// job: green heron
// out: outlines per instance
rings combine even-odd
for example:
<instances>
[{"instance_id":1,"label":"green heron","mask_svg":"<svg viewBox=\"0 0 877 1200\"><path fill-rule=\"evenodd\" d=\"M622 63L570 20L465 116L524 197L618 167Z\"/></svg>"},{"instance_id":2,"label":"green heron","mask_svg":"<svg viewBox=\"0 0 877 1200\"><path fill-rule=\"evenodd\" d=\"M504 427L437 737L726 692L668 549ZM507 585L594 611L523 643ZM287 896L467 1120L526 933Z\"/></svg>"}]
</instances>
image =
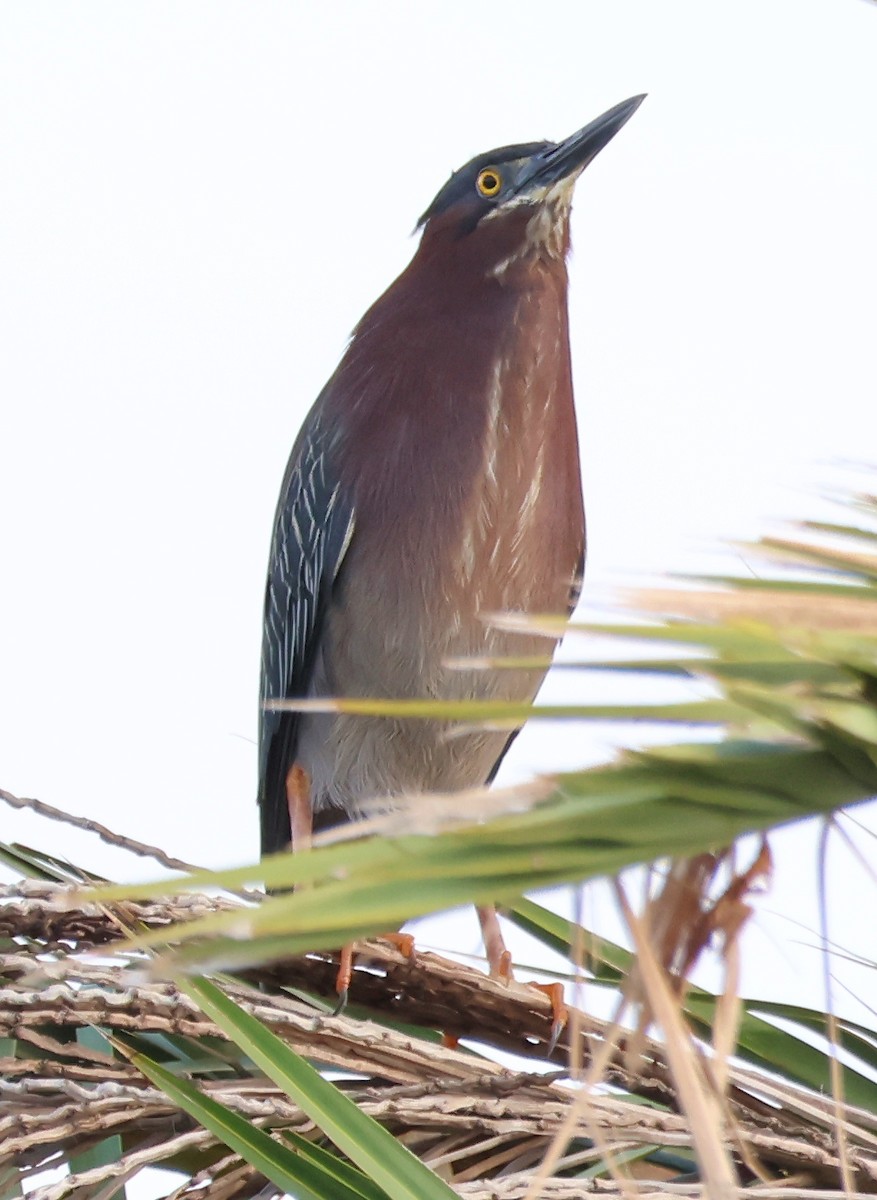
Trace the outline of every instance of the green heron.
<instances>
[{"instance_id":1,"label":"green heron","mask_svg":"<svg viewBox=\"0 0 877 1200\"><path fill-rule=\"evenodd\" d=\"M267 702L296 698L349 697L531 701L543 680L544 670L453 670L448 659L545 653L545 641L504 632L489 621L496 612L571 612L578 597L584 564L585 530L569 347L566 264L572 191L579 174L632 116L644 97L639 95L616 106L562 142L511 145L479 156L451 176L419 221L422 237L411 263L359 321L338 367L312 407L290 454L275 516L264 609L259 748L259 794L262 854L307 846L314 831L354 819L375 798L458 790L491 782L513 738L507 731L478 730L452 736L449 723L266 709ZM494 910L478 910L492 970L507 962Z\"/></svg>"}]
</instances>

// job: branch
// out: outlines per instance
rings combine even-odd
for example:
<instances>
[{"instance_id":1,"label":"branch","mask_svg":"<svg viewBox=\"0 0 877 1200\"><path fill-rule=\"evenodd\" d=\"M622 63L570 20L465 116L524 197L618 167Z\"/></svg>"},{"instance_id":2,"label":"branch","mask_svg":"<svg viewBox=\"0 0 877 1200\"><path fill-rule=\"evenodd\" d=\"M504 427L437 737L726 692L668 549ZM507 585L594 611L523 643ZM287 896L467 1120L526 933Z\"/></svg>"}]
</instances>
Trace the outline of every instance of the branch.
<instances>
[{"instance_id":1,"label":"branch","mask_svg":"<svg viewBox=\"0 0 877 1200\"><path fill-rule=\"evenodd\" d=\"M188 873L202 869L194 865L169 855L159 848L114 832L93 819L75 816L34 798L18 797L0 788L0 798L13 808L20 810L30 810L47 819L70 825L74 827L94 834L107 844L126 850L139 856L153 859L168 869Z\"/></svg>"}]
</instances>

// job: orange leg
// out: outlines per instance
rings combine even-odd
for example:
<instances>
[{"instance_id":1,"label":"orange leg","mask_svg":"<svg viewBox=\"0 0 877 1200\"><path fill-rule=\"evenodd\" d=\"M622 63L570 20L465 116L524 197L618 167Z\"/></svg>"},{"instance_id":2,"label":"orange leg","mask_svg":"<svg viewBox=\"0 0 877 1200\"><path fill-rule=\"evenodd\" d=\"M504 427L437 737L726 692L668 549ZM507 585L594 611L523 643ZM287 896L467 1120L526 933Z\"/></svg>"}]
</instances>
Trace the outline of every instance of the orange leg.
<instances>
[{"instance_id":1,"label":"orange leg","mask_svg":"<svg viewBox=\"0 0 877 1200\"><path fill-rule=\"evenodd\" d=\"M337 1015L342 1012L347 1002L353 970L354 943L348 943L341 948L335 986L338 999L333 1015Z\"/></svg>"},{"instance_id":2,"label":"orange leg","mask_svg":"<svg viewBox=\"0 0 877 1200\"><path fill-rule=\"evenodd\" d=\"M312 848L313 832L313 811L309 775L299 763L293 763L286 776L286 791L291 833L291 846L294 853L304 852ZM340 1013L346 1004L353 966L353 943L342 946L336 982L336 990L339 998L335 1012Z\"/></svg>"},{"instance_id":3,"label":"orange leg","mask_svg":"<svg viewBox=\"0 0 877 1200\"><path fill-rule=\"evenodd\" d=\"M313 823L310 780L304 768L295 762L287 773L286 782L287 805L289 810L292 848L294 852L304 851L311 848Z\"/></svg>"},{"instance_id":4,"label":"orange leg","mask_svg":"<svg viewBox=\"0 0 877 1200\"><path fill-rule=\"evenodd\" d=\"M292 848L295 853L311 849L313 834L313 812L310 781L307 771L299 764L295 762L286 775L286 791L290 822ZM335 988L339 998L335 1012L341 1012L346 1004L352 975L354 947L351 942L341 949ZM414 939L411 935L393 932L383 935L383 940L391 942L407 957L413 957Z\"/></svg>"},{"instance_id":5,"label":"orange leg","mask_svg":"<svg viewBox=\"0 0 877 1200\"><path fill-rule=\"evenodd\" d=\"M476 911L480 925L491 977L507 982L513 978L511 954L506 947L495 906L476 906Z\"/></svg>"}]
</instances>

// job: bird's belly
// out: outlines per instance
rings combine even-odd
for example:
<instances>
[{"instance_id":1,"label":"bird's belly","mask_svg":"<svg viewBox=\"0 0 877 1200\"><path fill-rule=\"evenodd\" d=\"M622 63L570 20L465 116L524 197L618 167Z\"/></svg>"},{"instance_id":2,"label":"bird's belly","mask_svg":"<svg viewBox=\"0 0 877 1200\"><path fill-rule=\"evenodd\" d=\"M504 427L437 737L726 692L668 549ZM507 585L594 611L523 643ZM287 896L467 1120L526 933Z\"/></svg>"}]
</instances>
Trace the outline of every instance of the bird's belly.
<instances>
[{"instance_id":1,"label":"bird's belly","mask_svg":"<svg viewBox=\"0 0 877 1200\"><path fill-rule=\"evenodd\" d=\"M366 802L412 793L456 791L486 783L506 745L510 732L487 730L468 731L462 723L436 720L400 719L339 714L309 714L303 719L298 758L310 775L315 808L328 804L355 815ZM543 639L524 648L519 641L480 628L464 631L453 619L430 644L444 652L424 655L421 648L431 631L410 640L398 635L389 645L375 645L370 672L347 671L343 654L321 664L314 677L313 694L404 699L529 701L535 696L544 676L544 670L519 671L460 668L452 662L479 654L495 657L526 653L551 654L551 644Z\"/></svg>"},{"instance_id":2,"label":"bird's belly","mask_svg":"<svg viewBox=\"0 0 877 1200\"><path fill-rule=\"evenodd\" d=\"M452 545L424 546L430 531L421 529L417 551L402 538L382 556L381 586L342 590L312 680L311 695L406 699L531 701L547 669L516 670L461 666L461 660L541 655L546 664L555 647L549 639L514 635L491 626L489 616L504 611L565 611L577 562L572 560L553 576L536 577L524 565L533 561L530 543L556 535L556 516L531 503L528 524L503 522L495 513L480 511L469 524L462 523ZM310 714L303 720L298 759L310 774L315 808L330 804L354 815L369 801L411 793L456 791L486 783L509 740L509 731L467 730L461 724L435 720L378 718L336 714ZM406 562L433 563L433 571L415 576L406 571Z\"/></svg>"}]
</instances>

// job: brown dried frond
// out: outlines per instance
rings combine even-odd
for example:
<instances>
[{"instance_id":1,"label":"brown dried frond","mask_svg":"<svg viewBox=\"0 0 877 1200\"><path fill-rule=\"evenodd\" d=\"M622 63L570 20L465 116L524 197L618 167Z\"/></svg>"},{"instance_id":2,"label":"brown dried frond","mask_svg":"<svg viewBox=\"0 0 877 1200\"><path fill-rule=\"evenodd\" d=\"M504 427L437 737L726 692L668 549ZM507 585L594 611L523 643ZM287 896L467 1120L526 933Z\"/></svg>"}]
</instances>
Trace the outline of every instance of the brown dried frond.
<instances>
[{"instance_id":1,"label":"brown dried frond","mask_svg":"<svg viewBox=\"0 0 877 1200\"><path fill-rule=\"evenodd\" d=\"M775 628L816 630L877 635L877 606L872 593L862 592L862 597L833 595L827 605L824 595L765 588L750 591L742 590L724 591L709 589L690 590L662 588L630 591L628 598L632 607L671 618L680 617L705 622L721 622L729 620L753 621Z\"/></svg>"},{"instance_id":2,"label":"brown dried frond","mask_svg":"<svg viewBox=\"0 0 877 1200\"><path fill-rule=\"evenodd\" d=\"M680 997L686 988L688 977L705 949L711 945L726 956L753 911L745 899L749 893L770 877L772 866L770 850L766 839L762 838L758 852L752 863L744 871L732 871L730 879L718 895L714 895L715 885L721 869L730 865L729 851L673 860L656 894L648 903L641 919L651 947L675 994ZM627 983L626 994L631 1001L642 1008L641 1029L647 1029L652 1019L646 992L635 968Z\"/></svg>"}]
</instances>

